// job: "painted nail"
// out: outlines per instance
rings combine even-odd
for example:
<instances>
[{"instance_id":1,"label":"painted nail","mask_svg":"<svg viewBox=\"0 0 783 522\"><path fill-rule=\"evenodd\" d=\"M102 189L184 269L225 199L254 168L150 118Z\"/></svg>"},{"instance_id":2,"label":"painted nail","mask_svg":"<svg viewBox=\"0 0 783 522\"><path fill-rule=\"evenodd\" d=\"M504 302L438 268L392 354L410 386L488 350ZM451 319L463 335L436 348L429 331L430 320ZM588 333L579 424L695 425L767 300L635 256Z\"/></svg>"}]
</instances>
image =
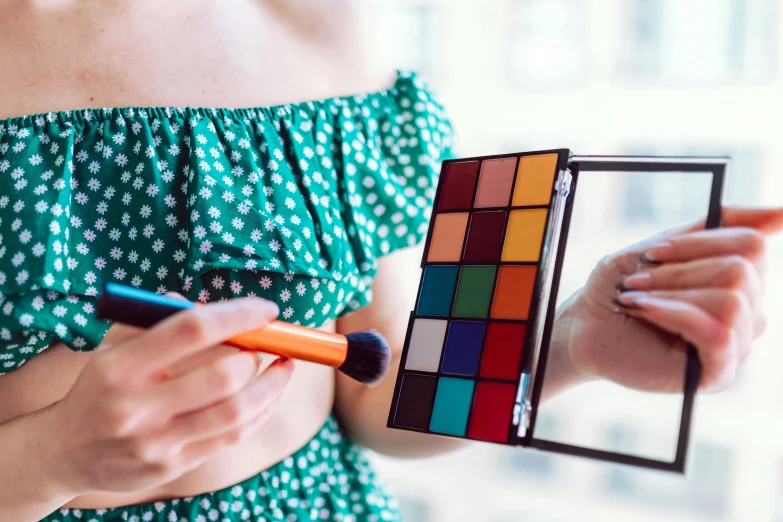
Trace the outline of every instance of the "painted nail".
<instances>
[{"instance_id":1,"label":"painted nail","mask_svg":"<svg viewBox=\"0 0 783 522\"><path fill-rule=\"evenodd\" d=\"M637 272L626 277L618 286L625 289L620 291L648 289L650 287L652 282L650 272Z\"/></svg>"},{"instance_id":2,"label":"painted nail","mask_svg":"<svg viewBox=\"0 0 783 522\"><path fill-rule=\"evenodd\" d=\"M644 295L638 292L627 292L619 295L613 298L613 303L621 308L628 309L637 309L641 308L637 300Z\"/></svg>"},{"instance_id":3,"label":"painted nail","mask_svg":"<svg viewBox=\"0 0 783 522\"><path fill-rule=\"evenodd\" d=\"M672 245L666 242L662 242L654 245L641 254L640 258L644 263L651 264L658 264L662 262L671 251Z\"/></svg>"}]
</instances>

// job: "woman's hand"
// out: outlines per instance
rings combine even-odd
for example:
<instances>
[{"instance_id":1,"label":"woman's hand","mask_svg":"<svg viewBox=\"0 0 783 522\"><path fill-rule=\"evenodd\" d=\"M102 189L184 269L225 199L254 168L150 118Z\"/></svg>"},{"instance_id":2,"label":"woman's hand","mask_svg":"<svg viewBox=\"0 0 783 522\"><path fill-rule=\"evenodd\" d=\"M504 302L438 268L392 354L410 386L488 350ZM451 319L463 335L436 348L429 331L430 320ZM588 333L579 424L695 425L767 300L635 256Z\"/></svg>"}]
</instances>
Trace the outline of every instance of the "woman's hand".
<instances>
[{"instance_id":1,"label":"woman's hand","mask_svg":"<svg viewBox=\"0 0 783 522\"><path fill-rule=\"evenodd\" d=\"M113 327L114 333L104 341L114 343L97 351L67 395L51 407L45 417L47 438L44 449L50 462L53 481L66 485L77 495L98 491L126 492L151 488L168 482L199 465L223 448L239 441L257 429L268 417L281 395L292 373L292 362L278 360L258 376L260 362L256 354L225 347L215 349L222 341L242 332L262 327L278 315L275 304L256 299L238 299L209 305L180 313L147 331ZM223 353L206 364L188 363L209 351Z\"/></svg>"},{"instance_id":2,"label":"woman's hand","mask_svg":"<svg viewBox=\"0 0 783 522\"><path fill-rule=\"evenodd\" d=\"M750 353L752 342L765 330L766 322L762 307L764 287L766 237L783 229L783 210L750 210L725 208L723 228L705 230L703 223L661 234L606 257L594 270L585 286L560 307L556 321L545 393L547 397L581 380L604 378L631 388L648 391L671 392L682 390L687 342L695 345L702 363L701 390L718 392L732 384L738 366Z\"/></svg>"}]
</instances>

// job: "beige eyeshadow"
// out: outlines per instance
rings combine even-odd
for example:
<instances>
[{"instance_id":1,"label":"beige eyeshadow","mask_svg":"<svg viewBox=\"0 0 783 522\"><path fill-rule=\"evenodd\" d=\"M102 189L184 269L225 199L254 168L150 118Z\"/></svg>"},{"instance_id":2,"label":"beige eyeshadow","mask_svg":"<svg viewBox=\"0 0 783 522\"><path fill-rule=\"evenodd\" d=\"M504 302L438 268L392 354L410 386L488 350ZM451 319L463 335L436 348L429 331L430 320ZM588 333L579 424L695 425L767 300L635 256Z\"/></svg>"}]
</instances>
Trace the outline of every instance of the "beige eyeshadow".
<instances>
[{"instance_id":1,"label":"beige eyeshadow","mask_svg":"<svg viewBox=\"0 0 783 522\"><path fill-rule=\"evenodd\" d=\"M514 173L516 169L517 157L510 157L508 158L502 158L486 160L482 162L478 186L473 207L479 208L498 207L504 207L508 205L514 178Z\"/></svg>"},{"instance_id":2,"label":"beige eyeshadow","mask_svg":"<svg viewBox=\"0 0 783 522\"><path fill-rule=\"evenodd\" d=\"M428 258L428 262L459 262L461 256L469 213L441 213L436 216L429 248Z\"/></svg>"}]
</instances>

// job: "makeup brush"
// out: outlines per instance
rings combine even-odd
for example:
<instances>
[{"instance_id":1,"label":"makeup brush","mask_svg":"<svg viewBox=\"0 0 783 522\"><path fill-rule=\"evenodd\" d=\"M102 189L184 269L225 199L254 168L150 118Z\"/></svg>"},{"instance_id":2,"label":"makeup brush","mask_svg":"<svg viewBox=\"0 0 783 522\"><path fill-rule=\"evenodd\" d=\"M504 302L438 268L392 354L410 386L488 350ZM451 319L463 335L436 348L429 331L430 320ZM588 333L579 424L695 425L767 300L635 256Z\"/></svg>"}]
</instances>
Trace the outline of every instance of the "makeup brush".
<instances>
[{"instance_id":1,"label":"makeup brush","mask_svg":"<svg viewBox=\"0 0 783 522\"><path fill-rule=\"evenodd\" d=\"M389 346L385 338L375 331L367 331L344 335L322 331L277 320L262 328L243 333L227 340L224 344L251 351L260 351L284 357L317 363L333 367L359 382L368 385L373 385L379 382L389 370L391 354ZM178 312L196 307L196 303L108 282L97 302L97 318L143 328L148 328Z\"/></svg>"}]
</instances>

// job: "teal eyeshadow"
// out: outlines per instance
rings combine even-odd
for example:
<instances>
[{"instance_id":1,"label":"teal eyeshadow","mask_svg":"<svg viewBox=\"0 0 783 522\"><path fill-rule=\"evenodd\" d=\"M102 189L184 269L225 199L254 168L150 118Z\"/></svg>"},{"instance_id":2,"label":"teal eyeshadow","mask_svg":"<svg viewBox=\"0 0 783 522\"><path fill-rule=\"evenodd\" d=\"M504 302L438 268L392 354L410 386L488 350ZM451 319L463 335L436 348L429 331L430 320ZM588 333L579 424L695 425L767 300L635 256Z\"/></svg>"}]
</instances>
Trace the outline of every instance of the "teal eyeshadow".
<instances>
[{"instance_id":1,"label":"teal eyeshadow","mask_svg":"<svg viewBox=\"0 0 783 522\"><path fill-rule=\"evenodd\" d=\"M430 316L440 316L444 317L449 315L451 308L458 271L458 266L427 266L424 271L422 286L416 311L417 315Z\"/></svg>"},{"instance_id":2,"label":"teal eyeshadow","mask_svg":"<svg viewBox=\"0 0 783 522\"><path fill-rule=\"evenodd\" d=\"M443 377L439 379L437 389L433 411L430 424L430 431L449 435L460 436L465 435L468 418L473 395L474 381L470 380Z\"/></svg>"}]
</instances>

